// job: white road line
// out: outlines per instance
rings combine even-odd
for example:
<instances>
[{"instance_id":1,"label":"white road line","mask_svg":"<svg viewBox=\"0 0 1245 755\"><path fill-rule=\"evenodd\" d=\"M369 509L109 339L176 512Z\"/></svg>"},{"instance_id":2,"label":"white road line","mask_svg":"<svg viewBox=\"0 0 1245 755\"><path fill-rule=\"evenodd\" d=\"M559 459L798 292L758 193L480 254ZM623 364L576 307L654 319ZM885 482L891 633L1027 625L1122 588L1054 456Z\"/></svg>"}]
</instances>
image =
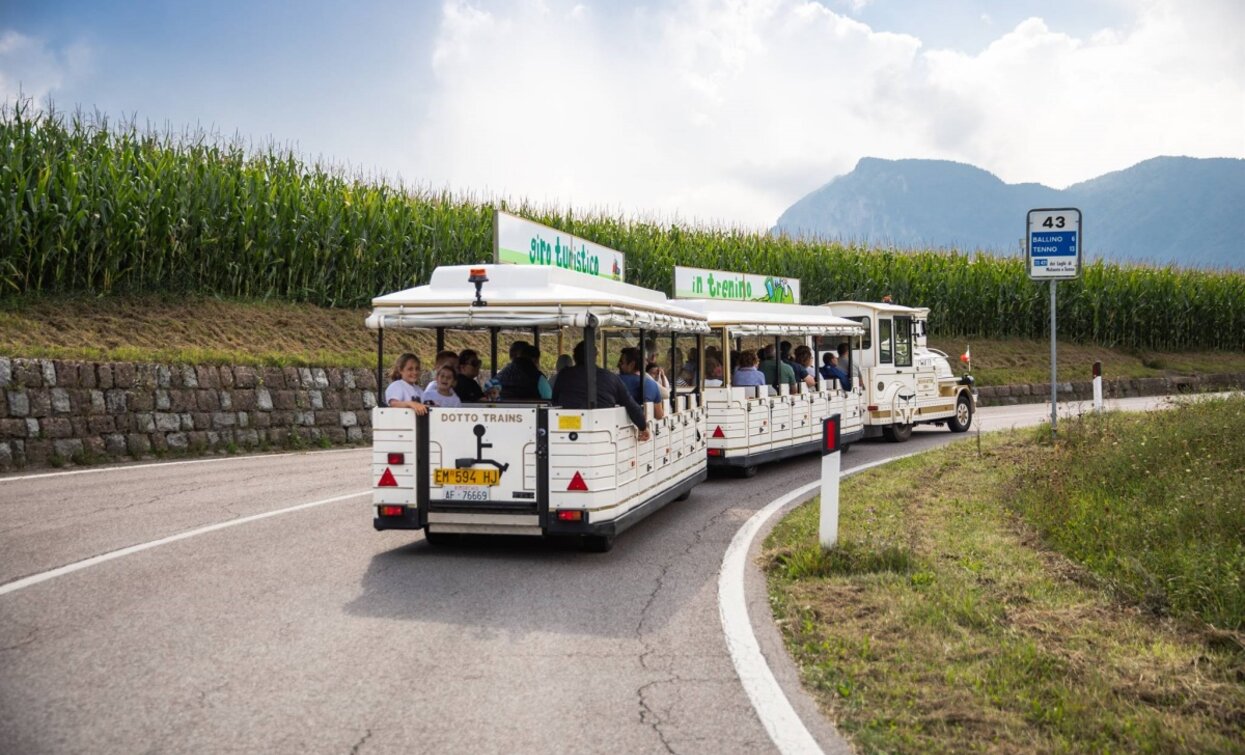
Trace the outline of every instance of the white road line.
<instances>
[{"instance_id":1,"label":"white road line","mask_svg":"<svg viewBox=\"0 0 1245 755\"><path fill-rule=\"evenodd\" d=\"M719 613L732 661L743 686L769 736L779 751L785 755L800 753L823 753L820 747L791 705L768 665L753 631L748 613L744 585L744 574L748 563L747 556L754 538L766 521L789 504L809 497L821 487L819 481L801 487L770 503L751 517L736 534L725 553L718 579ZM858 466L842 473L844 477L868 469L915 455L911 453Z\"/></svg>"},{"instance_id":2,"label":"white road line","mask_svg":"<svg viewBox=\"0 0 1245 755\"><path fill-rule=\"evenodd\" d=\"M157 462L83 469L5 477L0 477L0 483L86 474L124 471L157 467L166 467L197 464L261 460L306 454L332 454L371 451L368 447L357 448L262 454L229 457Z\"/></svg>"},{"instance_id":3,"label":"white road line","mask_svg":"<svg viewBox=\"0 0 1245 755\"><path fill-rule=\"evenodd\" d=\"M167 544L232 527L283 514L368 495L373 491L369 490L306 503L215 524L184 532L164 538L123 548L20 579L0 586L0 596L109 561Z\"/></svg>"}]
</instances>

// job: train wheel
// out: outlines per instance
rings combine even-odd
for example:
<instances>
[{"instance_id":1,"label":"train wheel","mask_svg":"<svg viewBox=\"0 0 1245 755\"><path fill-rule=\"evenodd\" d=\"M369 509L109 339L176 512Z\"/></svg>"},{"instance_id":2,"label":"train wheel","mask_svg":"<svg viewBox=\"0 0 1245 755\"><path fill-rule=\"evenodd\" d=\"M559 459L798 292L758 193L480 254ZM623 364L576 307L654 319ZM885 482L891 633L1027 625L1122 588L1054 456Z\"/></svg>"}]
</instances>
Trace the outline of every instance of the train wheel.
<instances>
[{"instance_id":1,"label":"train wheel","mask_svg":"<svg viewBox=\"0 0 1245 755\"><path fill-rule=\"evenodd\" d=\"M738 473L741 478L751 478L756 476L757 472L757 465L749 465L751 466L738 467Z\"/></svg>"},{"instance_id":2,"label":"train wheel","mask_svg":"<svg viewBox=\"0 0 1245 755\"><path fill-rule=\"evenodd\" d=\"M971 402L966 394L961 393L957 400L954 416L948 420L947 424L951 432L960 433L967 431L971 427L973 413Z\"/></svg>"},{"instance_id":3,"label":"train wheel","mask_svg":"<svg viewBox=\"0 0 1245 755\"><path fill-rule=\"evenodd\" d=\"M610 551L613 547L615 539L613 535L584 535L582 541L581 546L584 551L598 553L602 553Z\"/></svg>"},{"instance_id":4,"label":"train wheel","mask_svg":"<svg viewBox=\"0 0 1245 755\"><path fill-rule=\"evenodd\" d=\"M686 501L691 495L693 489L690 488L675 498L676 501Z\"/></svg>"},{"instance_id":5,"label":"train wheel","mask_svg":"<svg viewBox=\"0 0 1245 755\"><path fill-rule=\"evenodd\" d=\"M904 424L902 425L889 425L882 428L885 439L891 442L903 442L910 439L912 432L912 424Z\"/></svg>"}]
</instances>

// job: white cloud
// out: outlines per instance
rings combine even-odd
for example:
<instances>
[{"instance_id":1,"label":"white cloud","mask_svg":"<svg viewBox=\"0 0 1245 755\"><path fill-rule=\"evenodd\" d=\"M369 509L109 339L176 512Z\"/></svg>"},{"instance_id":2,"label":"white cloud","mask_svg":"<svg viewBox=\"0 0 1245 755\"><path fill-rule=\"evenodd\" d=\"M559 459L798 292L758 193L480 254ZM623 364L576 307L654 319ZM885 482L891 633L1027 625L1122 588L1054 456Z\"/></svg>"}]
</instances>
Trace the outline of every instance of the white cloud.
<instances>
[{"instance_id":1,"label":"white cloud","mask_svg":"<svg viewBox=\"0 0 1245 755\"><path fill-rule=\"evenodd\" d=\"M90 51L85 45L75 44L61 51L51 50L43 40L27 36L12 30L2 30L0 34L0 102L12 103L20 96L33 99L37 103L46 100L47 96L63 86L68 78L83 70L89 63Z\"/></svg>"},{"instance_id":2,"label":"white cloud","mask_svg":"<svg viewBox=\"0 0 1245 755\"><path fill-rule=\"evenodd\" d=\"M428 118L416 126L411 151L398 162L403 174L459 188L591 208L765 227L803 193L850 169L861 156L945 158L974 163L1010 181L1039 181L1060 187L1159 154L1245 156L1245 49L1232 36L1245 26L1245 5L1234 0L1193 6L1158 0L1139 5L1135 24L1079 39L1050 28L1041 18L1027 19L976 55L924 48L916 37L880 32L815 2L796 0L678 0L669 7L624 9L592 2L529 1L506 7L447 1L432 59L435 81Z\"/></svg>"}]
</instances>

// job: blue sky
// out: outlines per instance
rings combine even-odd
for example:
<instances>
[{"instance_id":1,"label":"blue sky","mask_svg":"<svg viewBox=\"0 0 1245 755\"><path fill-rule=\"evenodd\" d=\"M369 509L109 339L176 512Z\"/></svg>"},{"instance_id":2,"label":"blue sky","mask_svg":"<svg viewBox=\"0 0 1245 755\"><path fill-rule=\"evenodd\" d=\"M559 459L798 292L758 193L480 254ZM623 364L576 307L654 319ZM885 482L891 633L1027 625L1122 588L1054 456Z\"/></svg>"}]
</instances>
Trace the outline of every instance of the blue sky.
<instances>
[{"instance_id":1,"label":"blue sky","mask_svg":"<svg viewBox=\"0 0 1245 755\"><path fill-rule=\"evenodd\" d=\"M295 145L301 154L430 188L447 187L483 198L501 195L637 215L759 227L770 225L784 208L866 156L952 159L981 166L1009 182L1036 181L1060 187L1161 154L1245 157L1245 10L1239 0L913 1L875 0L673 0L645 3L456 0L440 3L378 2L0 2L0 96L11 101L18 89L65 109L80 106L180 131L188 126Z\"/></svg>"}]
</instances>

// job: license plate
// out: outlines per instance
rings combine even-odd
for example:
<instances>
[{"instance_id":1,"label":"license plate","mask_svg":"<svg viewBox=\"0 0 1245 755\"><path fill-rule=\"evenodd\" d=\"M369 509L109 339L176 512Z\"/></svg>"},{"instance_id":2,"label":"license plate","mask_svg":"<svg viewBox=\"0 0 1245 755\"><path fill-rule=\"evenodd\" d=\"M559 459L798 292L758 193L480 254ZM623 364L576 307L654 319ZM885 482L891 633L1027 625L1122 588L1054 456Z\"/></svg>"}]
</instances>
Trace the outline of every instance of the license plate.
<instances>
[{"instance_id":1,"label":"license plate","mask_svg":"<svg viewBox=\"0 0 1245 755\"><path fill-rule=\"evenodd\" d=\"M440 486L495 486L499 484L501 471L497 469L481 468L468 468L464 469L448 468L437 468L434 474L434 484Z\"/></svg>"},{"instance_id":2,"label":"license plate","mask_svg":"<svg viewBox=\"0 0 1245 755\"><path fill-rule=\"evenodd\" d=\"M444 488L441 492L444 500L451 501L486 501L490 500L490 488L486 487L467 487L449 486Z\"/></svg>"}]
</instances>

